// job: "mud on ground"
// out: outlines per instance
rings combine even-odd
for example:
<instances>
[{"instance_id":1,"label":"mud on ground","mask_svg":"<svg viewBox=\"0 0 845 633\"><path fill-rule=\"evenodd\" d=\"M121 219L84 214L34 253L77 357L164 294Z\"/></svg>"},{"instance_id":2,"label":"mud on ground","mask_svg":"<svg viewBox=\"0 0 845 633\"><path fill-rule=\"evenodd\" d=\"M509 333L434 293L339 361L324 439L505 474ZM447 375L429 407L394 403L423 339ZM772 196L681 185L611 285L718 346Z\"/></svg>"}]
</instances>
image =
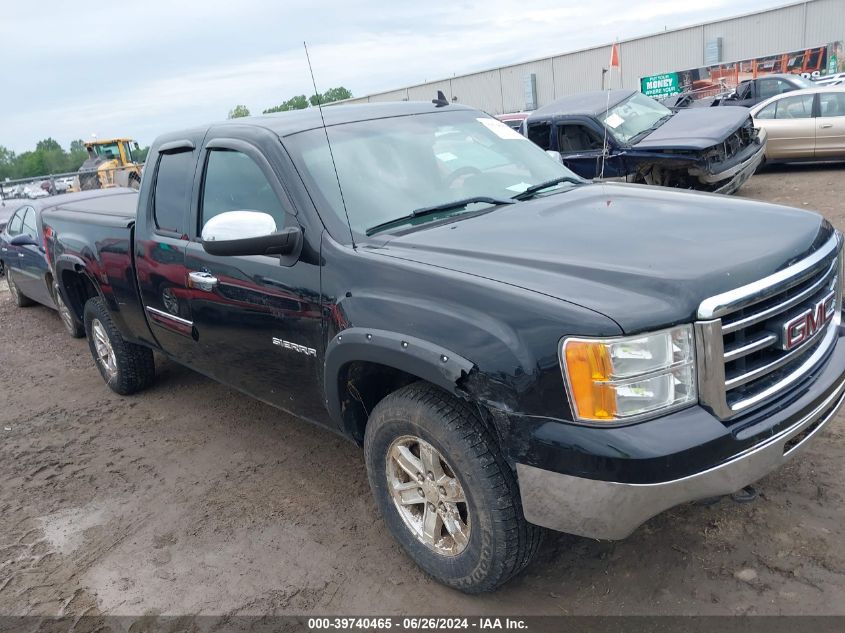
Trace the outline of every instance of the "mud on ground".
<instances>
[{"instance_id":1,"label":"mud on ground","mask_svg":"<svg viewBox=\"0 0 845 633\"><path fill-rule=\"evenodd\" d=\"M3 282L0 294L0 614L98 615L209 614L845 614L845 428L841 415L800 458L759 483L761 499L745 506L724 500L709 508L690 504L656 517L623 542L611 543L551 534L534 565L495 594L470 597L442 587L420 572L386 532L369 494L360 450L337 436L289 417L161 358L156 386L141 395L123 398L108 391L94 367L85 341L69 339L54 312L40 307L17 309ZM845 167L789 167L758 174L745 187L741 195L822 211L840 230L845 229Z\"/></svg>"}]
</instances>

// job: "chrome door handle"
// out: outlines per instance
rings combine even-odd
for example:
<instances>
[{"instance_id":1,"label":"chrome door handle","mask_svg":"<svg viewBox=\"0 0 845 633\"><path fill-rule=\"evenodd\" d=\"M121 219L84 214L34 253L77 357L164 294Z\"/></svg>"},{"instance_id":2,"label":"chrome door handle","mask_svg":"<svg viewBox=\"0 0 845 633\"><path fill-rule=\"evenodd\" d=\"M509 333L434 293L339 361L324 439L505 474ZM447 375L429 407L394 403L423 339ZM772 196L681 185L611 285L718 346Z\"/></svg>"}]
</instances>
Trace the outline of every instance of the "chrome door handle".
<instances>
[{"instance_id":1,"label":"chrome door handle","mask_svg":"<svg viewBox=\"0 0 845 633\"><path fill-rule=\"evenodd\" d=\"M189 272L188 279L188 286L195 289L206 292L212 292L218 283L218 279L209 273L202 271Z\"/></svg>"},{"instance_id":2,"label":"chrome door handle","mask_svg":"<svg viewBox=\"0 0 845 633\"><path fill-rule=\"evenodd\" d=\"M825 129L834 127L833 126L833 124L821 124L820 127L820 129Z\"/></svg>"}]
</instances>

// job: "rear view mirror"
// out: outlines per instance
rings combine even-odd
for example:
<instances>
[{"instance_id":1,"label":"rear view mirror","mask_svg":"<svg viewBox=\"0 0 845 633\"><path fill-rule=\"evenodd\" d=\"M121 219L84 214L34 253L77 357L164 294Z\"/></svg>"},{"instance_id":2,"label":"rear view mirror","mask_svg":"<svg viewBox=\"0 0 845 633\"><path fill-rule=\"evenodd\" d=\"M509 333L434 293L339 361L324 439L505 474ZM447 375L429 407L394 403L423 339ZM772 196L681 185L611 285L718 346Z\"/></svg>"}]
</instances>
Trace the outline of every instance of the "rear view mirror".
<instances>
[{"instance_id":1,"label":"rear view mirror","mask_svg":"<svg viewBox=\"0 0 845 633\"><path fill-rule=\"evenodd\" d=\"M27 234L20 234L11 239L10 244L13 246L40 246L36 240L31 236Z\"/></svg>"},{"instance_id":2,"label":"rear view mirror","mask_svg":"<svg viewBox=\"0 0 845 633\"><path fill-rule=\"evenodd\" d=\"M301 229L297 226L277 230L275 221L271 215L263 212L247 210L236 210L222 213L210 219L203 228L201 237L204 250L211 255L222 256L267 255L284 255L292 253L301 243Z\"/></svg>"},{"instance_id":3,"label":"rear view mirror","mask_svg":"<svg viewBox=\"0 0 845 633\"><path fill-rule=\"evenodd\" d=\"M563 158L560 152L552 150L546 150L546 154L560 163L563 163Z\"/></svg>"}]
</instances>

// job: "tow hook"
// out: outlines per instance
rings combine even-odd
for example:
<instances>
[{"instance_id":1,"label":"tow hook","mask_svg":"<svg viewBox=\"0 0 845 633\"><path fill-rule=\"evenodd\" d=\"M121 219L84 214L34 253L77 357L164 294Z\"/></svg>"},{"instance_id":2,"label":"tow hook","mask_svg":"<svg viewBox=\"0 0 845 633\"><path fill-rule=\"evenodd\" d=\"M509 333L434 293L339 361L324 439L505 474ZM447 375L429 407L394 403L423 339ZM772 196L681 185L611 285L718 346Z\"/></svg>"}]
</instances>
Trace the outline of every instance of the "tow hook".
<instances>
[{"instance_id":1,"label":"tow hook","mask_svg":"<svg viewBox=\"0 0 845 633\"><path fill-rule=\"evenodd\" d=\"M754 486L750 485L730 495L725 495L730 497L734 502L743 504L753 502L759 497L759 493ZM726 497L721 496L717 496L696 501L695 504L706 507L714 505Z\"/></svg>"},{"instance_id":2,"label":"tow hook","mask_svg":"<svg viewBox=\"0 0 845 633\"><path fill-rule=\"evenodd\" d=\"M754 501L758 498L759 494L755 487L751 485L745 487L741 490L732 494L730 498L737 503L749 503Z\"/></svg>"}]
</instances>

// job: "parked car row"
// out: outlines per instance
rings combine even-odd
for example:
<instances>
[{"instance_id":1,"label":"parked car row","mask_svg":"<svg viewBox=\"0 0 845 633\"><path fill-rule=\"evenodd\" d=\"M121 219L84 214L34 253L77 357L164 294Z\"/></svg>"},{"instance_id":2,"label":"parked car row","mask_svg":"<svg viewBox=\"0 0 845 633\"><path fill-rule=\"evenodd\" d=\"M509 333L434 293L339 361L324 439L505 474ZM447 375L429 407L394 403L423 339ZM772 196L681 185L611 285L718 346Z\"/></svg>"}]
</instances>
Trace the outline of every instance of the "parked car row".
<instances>
[{"instance_id":1,"label":"parked car row","mask_svg":"<svg viewBox=\"0 0 845 633\"><path fill-rule=\"evenodd\" d=\"M45 241L49 233L43 225L43 213L49 210L59 210L64 214L72 216L82 208L88 209L95 208L99 199L109 198L110 209L121 204L120 196L131 198L129 205L134 205L135 190L121 189L65 194L47 199L15 204L10 202L0 210L0 272L4 273L13 301L20 307L26 307L38 303L57 311L65 327L70 335L77 338L85 336L81 321L69 311L59 291L55 274L46 254Z\"/></svg>"},{"instance_id":2,"label":"parked car row","mask_svg":"<svg viewBox=\"0 0 845 633\"><path fill-rule=\"evenodd\" d=\"M811 81L797 75L769 75L742 84L734 105L751 107L685 108L673 110L634 90L595 91L565 97L533 112L510 113L496 117L544 149L558 156L565 165L584 178L622 179L626 181L733 194L762 164L778 162L845 160L845 86ZM772 95L761 101L757 98Z\"/></svg>"},{"instance_id":3,"label":"parked car row","mask_svg":"<svg viewBox=\"0 0 845 633\"><path fill-rule=\"evenodd\" d=\"M550 146L547 153L503 123L474 109L445 101L334 106L321 115L314 108L187 129L155 139L141 189L88 192L18 206L0 240L15 301L36 300L59 310L71 335L86 335L94 364L109 388L122 396L141 391L155 381L155 352L298 417L326 427L361 446L375 505L374 530L388 530L422 570L449 586L468 592L490 591L519 573L537 553L545 528L601 539L623 539L654 515L681 503L735 493L787 462L818 436L845 400L845 335L841 323L843 237L816 213L745 200L658 187L589 182L548 155L595 133L611 137L620 174L629 158L652 152L668 164L671 146L719 183L744 177L766 144L749 128L748 110L720 108L717 115L675 114L626 90L606 95L584 95L535 112L526 121L529 135Z\"/></svg>"}]
</instances>

